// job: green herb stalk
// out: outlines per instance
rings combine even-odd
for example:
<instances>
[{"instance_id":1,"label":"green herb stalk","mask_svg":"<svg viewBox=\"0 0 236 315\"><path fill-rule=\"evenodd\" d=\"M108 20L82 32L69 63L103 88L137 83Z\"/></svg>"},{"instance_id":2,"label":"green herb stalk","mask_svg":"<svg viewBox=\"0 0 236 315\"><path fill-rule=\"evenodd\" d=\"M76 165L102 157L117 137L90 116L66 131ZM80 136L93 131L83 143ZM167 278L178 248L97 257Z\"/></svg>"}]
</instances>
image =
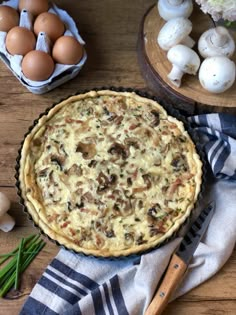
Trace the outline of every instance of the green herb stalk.
<instances>
[{"instance_id":1,"label":"green herb stalk","mask_svg":"<svg viewBox=\"0 0 236 315\"><path fill-rule=\"evenodd\" d=\"M6 261L11 258L11 259L0 271L0 297L4 297L9 290L14 286L14 289L17 290L19 289L20 276L26 269L33 260L45 245L46 243L41 239L39 235L31 235L26 238L22 238L19 245L12 251L6 254L0 256L0 257L4 257L0 261L0 265Z\"/></svg>"}]
</instances>

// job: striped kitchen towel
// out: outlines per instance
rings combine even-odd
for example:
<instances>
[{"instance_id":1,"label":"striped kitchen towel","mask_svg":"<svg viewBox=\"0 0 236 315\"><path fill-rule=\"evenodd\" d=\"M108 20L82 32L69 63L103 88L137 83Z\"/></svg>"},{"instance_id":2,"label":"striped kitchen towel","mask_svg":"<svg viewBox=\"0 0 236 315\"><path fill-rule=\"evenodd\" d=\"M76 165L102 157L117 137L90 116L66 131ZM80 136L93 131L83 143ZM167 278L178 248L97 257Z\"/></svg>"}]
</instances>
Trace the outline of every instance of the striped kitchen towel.
<instances>
[{"instance_id":1,"label":"striped kitchen towel","mask_svg":"<svg viewBox=\"0 0 236 315\"><path fill-rule=\"evenodd\" d=\"M98 259L91 257L86 257L61 249L58 254L47 268L38 282L33 289L19 315L54 315L58 314L67 315L118 315L143 315L150 302L152 296L173 252L181 241L181 235L171 242L149 253L140 256L117 260ZM216 208L213 218L204 237L195 253L187 274L174 296L173 299L187 292L215 274L224 264L230 256L235 245L236 237L236 139L236 116L231 116L224 114L208 114L188 118L198 133L203 144L212 170L209 174L210 178L206 186L208 191L204 195L203 206L210 200L215 200ZM222 226L228 227L222 230Z\"/></svg>"},{"instance_id":2,"label":"striped kitchen towel","mask_svg":"<svg viewBox=\"0 0 236 315\"><path fill-rule=\"evenodd\" d=\"M236 181L236 117L225 113L217 114L200 115L194 116L189 118L189 120L194 126L200 137L205 145L205 151L207 155L208 161L216 178L232 179Z\"/></svg>"}]
</instances>

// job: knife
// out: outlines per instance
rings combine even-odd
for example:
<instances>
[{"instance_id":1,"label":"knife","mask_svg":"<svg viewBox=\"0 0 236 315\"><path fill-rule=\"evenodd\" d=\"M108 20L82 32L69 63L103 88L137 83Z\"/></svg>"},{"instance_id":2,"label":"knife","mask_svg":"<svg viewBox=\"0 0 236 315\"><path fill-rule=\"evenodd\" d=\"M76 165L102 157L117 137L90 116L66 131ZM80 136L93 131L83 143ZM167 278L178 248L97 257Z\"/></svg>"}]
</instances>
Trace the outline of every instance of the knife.
<instances>
[{"instance_id":1,"label":"knife","mask_svg":"<svg viewBox=\"0 0 236 315\"><path fill-rule=\"evenodd\" d=\"M203 209L198 217L194 222L184 237L181 243L176 251L172 256L164 276L158 289L144 315L160 315L163 311L168 302L170 297L180 283L187 268L196 249L210 222L213 215L215 206L214 202L210 202L207 207Z\"/></svg>"}]
</instances>

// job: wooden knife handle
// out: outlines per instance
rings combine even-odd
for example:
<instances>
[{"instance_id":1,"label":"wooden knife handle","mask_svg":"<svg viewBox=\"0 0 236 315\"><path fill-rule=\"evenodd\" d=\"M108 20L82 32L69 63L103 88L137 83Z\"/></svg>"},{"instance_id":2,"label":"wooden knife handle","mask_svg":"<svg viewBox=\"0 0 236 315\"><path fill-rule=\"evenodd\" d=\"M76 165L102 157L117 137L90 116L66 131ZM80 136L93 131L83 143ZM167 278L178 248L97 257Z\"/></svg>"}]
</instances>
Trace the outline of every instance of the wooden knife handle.
<instances>
[{"instance_id":1,"label":"wooden knife handle","mask_svg":"<svg viewBox=\"0 0 236 315\"><path fill-rule=\"evenodd\" d=\"M145 313L145 315L160 315L163 311L167 304L172 294L175 290L179 284L187 268L187 265L175 254L174 254L171 259L164 277L159 288L158 289Z\"/></svg>"}]
</instances>

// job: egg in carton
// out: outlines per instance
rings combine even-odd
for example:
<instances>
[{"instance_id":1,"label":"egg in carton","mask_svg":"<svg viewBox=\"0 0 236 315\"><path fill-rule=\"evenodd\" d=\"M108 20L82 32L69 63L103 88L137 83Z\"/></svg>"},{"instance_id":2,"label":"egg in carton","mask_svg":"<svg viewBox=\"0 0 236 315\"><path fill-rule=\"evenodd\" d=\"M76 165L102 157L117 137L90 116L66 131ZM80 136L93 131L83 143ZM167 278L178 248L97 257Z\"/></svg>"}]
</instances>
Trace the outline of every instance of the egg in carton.
<instances>
[{"instance_id":1,"label":"egg in carton","mask_svg":"<svg viewBox=\"0 0 236 315\"><path fill-rule=\"evenodd\" d=\"M83 48L82 57L77 64L70 64L54 63L52 73L48 79L42 81L34 78L31 80L25 76L27 71L21 71L24 65L22 61L24 59L23 55L15 54L10 54L6 48L6 44L7 32L0 31L0 58L25 87L31 92L35 94L43 94L53 89L78 75L79 72L87 60L87 55L84 47L85 43L81 37L74 21L67 12L59 8L53 3L47 12L57 15L65 26L65 30L63 36L69 36L75 38ZM42 51L50 55L52 48L52 43L47 33L40 31L37 37L36 46L33 51ZM23 9L20 14L20 19L19 26L23 27L31 31L33 27L33 17L27 10ZM2 5L6 5L18 10L18 0L10 0L2 3Z\"/></svg>"}]
</instances>

